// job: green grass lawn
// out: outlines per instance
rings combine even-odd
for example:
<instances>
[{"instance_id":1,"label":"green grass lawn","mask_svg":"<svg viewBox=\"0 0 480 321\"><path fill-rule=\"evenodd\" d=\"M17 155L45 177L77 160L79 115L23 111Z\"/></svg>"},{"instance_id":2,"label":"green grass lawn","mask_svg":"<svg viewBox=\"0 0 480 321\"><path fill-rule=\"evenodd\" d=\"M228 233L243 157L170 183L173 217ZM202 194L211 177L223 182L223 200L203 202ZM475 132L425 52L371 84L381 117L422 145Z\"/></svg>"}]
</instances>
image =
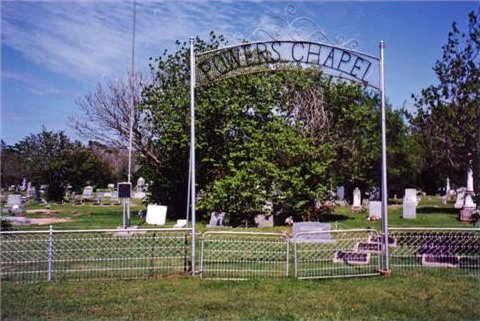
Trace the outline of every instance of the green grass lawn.
<instances>
[{"instance_id":1,"label":"green grass lawn","mask_svg":"<svg viewBox=\"0 0 480 321\"><path fill-rule=\"evenodd\" d=\"M192 320L470 320L480 320L480 279L468 277L463 278L447 277L441 273L425 272L406 272L399 275L384 277L303 281L293 279L277 280L268 279L244 281L216 281L178 276L160 279L121 281L84 281L46 284L22 284L2 283L2 303L1 314L2 320Z\"/></svg>"},{"instance_id":2,"label":"green grass lawn","mask_svg":"<svg viewBox=\"0 0 480 321\"><path fill-rule=\"evenodd\" d=\"M422 197L417 209L417 218L413 220L403 220L402 215L402 205L391 199L389 209L389 227L413 227L417 226L424 227L473 227L472 223L465 223L458 220L458 210L453 208L453 203L442 205L438 196ZM59 212L53 216L61 218L72 218L71 222L53 224L55 229L77 229L116 228L122 224L122 206L96 206L89 203L83 205L62 204L50 204L51 209ZM381 231L381 221L372 222L367 220L368 213L352 213L349 207L342 207L338 206L332 213L323 215L320 220L336 225L340 228L374 228ZM142 227L154 227L147 224L137 216L138 211L147 207L136 200L131 207L131 225L136 225ZM291 230L283 225L272 228L265 228L260 231L268 232L287 232ZM25 225L16 227L16 229L48 229L48 226ZM205 231L207 222L198 217L197 231ZM26 209L43 209L45 205L32 205L26 205ZM172 227L176 222L167 218L167 223L164 227ZM254 228L238 228L244 230L259 231ZM27 213L27 217L39 217L41 216ZM44 215L40 217L48 217Z\"/></svg>"},{"instance_id":3,"label":"green grass lawn","mask_svg":"<svg viewBox=\"0 0 480 321\"><path fill-rule=\"evenodd\" d=\"M262 279L243 281L216 281L187 276L181 273L163 277L153 273L140 280L125 280L65 281L49 283L19 284L4 280L1 285L1 320L192 320L309 320L314 319L343 320L480 320L480 280L478 276L462 276L453 269L395 269L390 277L327 279L308 281L291 278L279 279ZM89 204L77 206L69 204L57 205L53 204L50 208L59 212L54 216L73 218L73 222L53 224L55 229L77 229L116 228L122 224L122 206L96 206ZM417 207L417 220L403 220L401 204L389 206L389 226L458 227L472 227L474 225L457 221L458 210L453 209L453 204L441 205L439 198L424 197ZM368 222L366 213L355 214L347 207L337 207L333 213L323 216L322 220L343 228L363 228L370 227L380 230L380 222ZM227 229L231 231L291 232L291 228L283 225L267 229L241 228ZM132 225L151 228L136 215L139 209L145 209L144 205L137 203L132 208ZM15 226L15 229L47 229L48 226ZM202 221L197 230L201 232L209 230ZM28 205L28 209L45 208L45 205ZM167 221L166 227L174 226L175 221ZM46 217L32 214L27 217ZM222 252L221 256L228 256L228 252ZM57 255L63 249L58 246ZM149 246L147 254L152 254ZM183 261L177 265L183 267Z\"/></svg>"}]
</instances>

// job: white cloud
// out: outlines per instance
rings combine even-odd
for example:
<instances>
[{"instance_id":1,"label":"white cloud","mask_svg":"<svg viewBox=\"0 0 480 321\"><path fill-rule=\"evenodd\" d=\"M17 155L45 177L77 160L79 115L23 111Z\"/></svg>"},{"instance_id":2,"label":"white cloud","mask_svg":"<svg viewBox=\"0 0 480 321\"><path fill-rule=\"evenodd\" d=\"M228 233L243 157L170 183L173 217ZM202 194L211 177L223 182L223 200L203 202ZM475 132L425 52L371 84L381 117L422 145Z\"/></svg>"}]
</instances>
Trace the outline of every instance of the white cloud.
<instances>
[{"instance_id":1,"label":"white cloud","mask_svg":"<svg viewBox=\"0 0 480 321\"><path fill-rule=\"evenodd\" d=\"M73 78L87 80L94 78L112 77L123 74L130 68L132 31L132 1L82 2L73 1L65 2L20 2L7 2L2 11L4 44L21 52L29 61ZM197 35L206 36L211 29L221 33L232 33L241 26L248 26L253 24L255 20L249 6L241 3L213 2L202 1L198 2L137 2L136 57L137 66L146 66L148 57L158 55L166 48L172 49L176 39L187 39Z\"/></svg>"}]
</instances>

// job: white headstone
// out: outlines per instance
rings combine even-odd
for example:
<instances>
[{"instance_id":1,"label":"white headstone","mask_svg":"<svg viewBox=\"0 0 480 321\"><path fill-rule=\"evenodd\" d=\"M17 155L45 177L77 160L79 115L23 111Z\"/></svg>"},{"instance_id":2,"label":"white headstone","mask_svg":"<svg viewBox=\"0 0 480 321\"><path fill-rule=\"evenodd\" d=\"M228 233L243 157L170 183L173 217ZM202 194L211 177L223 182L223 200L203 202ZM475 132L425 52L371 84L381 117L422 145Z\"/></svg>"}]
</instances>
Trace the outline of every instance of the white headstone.
<instances>
[{"instance_id":1,"label":"white headstone","mask_svg":"<svg viewBox=\"0 0 480 321\"><path fill-rule=\"evenodd\" d=\"M143 187L145 184L145 179L142 177L140 177L137 181L137 186L139 187Z\"/></svg>"},{"instance_id":2,"label":"white headstone","mask_svg":"<svg viewBox=\"0 0 480 321\"><path fill-rule=\"evenodd\" d=\"M457 196L456 201L454 205L454 208L457 209L462 209L464 205L465 201L465 196L466 192L464 188L462 188L457 190Z\"/></svg>"},{"instance_id":3,"label":"white headstone","mask_svg":"<svg viewBox=\"0 0 480 321\"><path fill-rule=\"evenodd\" d=\"M259 214L260 215L256 215L255 220L254 218L256 224L258 228L263 228L272 227L274 226L273 219L273 215L269 215Z\"/></svg>"},{"instance_id":4,"label":"white headstone","mask_svg":"<svg viewBox=\"0 0 480 321\"><path fill-rule=\"evenodd\" d=\"M107 185L107 188L111 191L113 191L115 188L115 184L111 183Z\"/></svg>"},{"instance_id":5,"label":"white headstone","mask_svg":"<svg viewBox=\"0 0 480 321\"><path fill-rule=\"evenodd\" d=\"M19 206L22 204L22 195L20 194L9 194L7 200L7 204L6 204L8 207Z\"/></svg>"},{"instance_id":6,"label":"white headstone","mask_svg":"<svg viewBox=\"0 0 480 321\"><path fill-rule=\"evenodd\" d=\"M467 191L470 192L474 192L473 172L471 168L470 167L467 173Z\"/></svg>"},{"instance_id":7,"label":"white headstone","mask_svg":"<svg viewBox=\"0 0 480 321\"><path fill-rule=\"evenodd\" d=\"M353 208L361 208L361 192L358 187L354 189L353 194Z\"/></svg>"},{"instance_id":8,"label":"white headstone","mask_svg":"<svg viewBox=\"0 0 480 321\"><path fill-rule=\"evenodd\" d=\"M158 225L165 225L166 220L167 206L151 204L150 203L147 207L146 222L147 224Z\"/></svg>"},{"instance_id":9,"label":"white headstone","mask_svg":"<svg viewBox=\"0 0 480 321\"><path fill-rule=\"evenodd\" d=\"M83 190L82 197L84 199L93 199L94 196L93 191L93 187L91 186L85 186Z\"/></svg>"},{"instance_id":10,"label":"white headstone","mask_svg":"<svg viewBox=\"0 0 480 321\"><path fill-rule=\"evenodd\" d=\"M372 219L380 219L381 217L381 201L370 201L369 204L369 218Z\"/></svg>"},{"instance_id":11,"label":"white headstone","mask_svg":"<svg viewBox=\"0 0 480 321\"><path fill-rule=\"evenodd\" d=\"M208 227L223 227L225 226L225 222L226 212L212 212L211 214L211 218Z\"/></svg>"},{"instance_id":12,"label":"white headstone","mask_svg":"<svg viewBox=\"0 0 480 321\"><path fill-rule=\"evenodd\" d=\"M187 220L185 219L179 219L178 221L177 219L177 223L173 226L176 228L183 228L187 226Z\"/></svg>"},{"instance_id":13,"label":"white headstone","mask_svg":"<svg viewBox=\"0 0 480 321\"><path fill-rule=\"evenodd\" d=\"M451 188L450 185L450 180L448 177L446 180L446 195L448 196L450 193Z\"/></svg>"},{"instance_id":14,"label":"white headstone","mask_svg":"<svg viewBox=\"0 0 480 321\"><path fill-rule=\"evenodd\" d=\"M405 219L415 219L416 217L416 207L418 202L417 195L417 190L415 189L405 189L405 196L403 202L403 212L402 217Z\"/></svg>"},{"instance_id":15,"label":"white headstone","mask_svg":"<svg viewBox=\"0 0 480 321\"><path fill-rule=\"evenodd\" d=\"M407 202L412 202L416 204L418 204L417 194L417 190L415 189L405 189L404 203Z\"/></svg>"}]
</instances>

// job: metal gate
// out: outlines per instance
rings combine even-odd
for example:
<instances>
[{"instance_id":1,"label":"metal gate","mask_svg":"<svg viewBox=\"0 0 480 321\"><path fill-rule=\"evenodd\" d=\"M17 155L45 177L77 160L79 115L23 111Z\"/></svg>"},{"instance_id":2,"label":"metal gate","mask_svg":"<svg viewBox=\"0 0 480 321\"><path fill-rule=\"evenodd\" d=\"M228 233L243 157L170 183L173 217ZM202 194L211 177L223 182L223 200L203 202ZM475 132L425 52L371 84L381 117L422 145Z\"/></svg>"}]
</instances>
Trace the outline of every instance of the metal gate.
<instances>
[{"instance_id":1,"label":"metal gate","mask_svg":"<svg viewBox=\"0 0 480 321\"><path fill-rule=\"evenodd\" d=\"M355 229L353 230L340 230L309 232L303 232L295 234L293 238L294 248L294 265L295 277L302 279L309 279L343 277L371 276L380 275L380 271L382 264L382 254L383 250L381 237L377 231L368 229Z\"/></svg>"},{"instance_id":2,"label":"metal gate","mask_svg":"<svg viewBox=\"0 0 480 321\"><path fill-rule=\"evenodd\" d=\"M2 232L0 245L1 279L19 282L33 282L90 279L122 279L147 278L178 273L188 272L190 267L189 256L190 229L158 229L119 230L115 229L95 230L70 230L18 231Z\"/></svg>"},{"instance_id":3,"label":"metal gate","mask_svg":"<svg viewBox=\"0 0 480 321\"><path fill-rule=\"evenodd\" d=\"M200 262L201 276L205 278L224 279L246 279L267 277L268 278L278 278L287 277L289 272L289 242L286 235L279 233L232 232L224 231L210 231L203 234L201 246L201 258Z\"/></svg>"},{"instance_id":4,"label":"metal gate","mask_svg":"<svg viewBox=\"0 0 480 321\"><path fill-rule=\"evenodd\" d=\"M480 276L480 229L476 228L391 228L389 237L393 245L391 248L390 257L392 269L396 271L409 270L423 270L427 269L441 271L444 273L453 273L459 275L467 275Z\"/></svg>"}]
</instances>

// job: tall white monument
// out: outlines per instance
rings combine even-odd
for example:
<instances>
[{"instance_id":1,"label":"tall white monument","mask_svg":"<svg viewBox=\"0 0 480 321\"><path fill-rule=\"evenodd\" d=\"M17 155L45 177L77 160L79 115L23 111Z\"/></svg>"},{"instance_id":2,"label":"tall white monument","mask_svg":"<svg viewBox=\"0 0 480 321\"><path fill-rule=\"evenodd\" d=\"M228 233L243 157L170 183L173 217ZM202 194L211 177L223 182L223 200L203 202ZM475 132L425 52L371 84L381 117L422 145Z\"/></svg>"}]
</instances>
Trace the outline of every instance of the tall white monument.
<instances>
[{"instance_id":1,"label":"tall white monument","mask_svg":"<svg viewBox=\"0 0 480 321\"><path fill-rule=\"evenodd\" d=\"M469 168L467 174L467 192L474 192L474 185L473 176L473 172L471 168Z\"/></svg>"},{"instance_id":2,"label":"tall white monument","mask_svg":"<svg viewBox=\"0 0 480 321\"><path fill-rule=\"evenodd\" d=\"M353 200L352 211L359 211L362 209L361 202L361 192L358 187L356 187L353 192Z\"/></svg>"},{"instance_id":3,"label":"tall white monument","mask_svg":"<svg viewBox=\"0 0 480 321\"><path fill-rule=\"evenodd\" d=\"M474 216L473 215L475 214L477 205L475 204L473 200L473 196L475 195L474 190L473 176L473 172L471 168L469 168L467 174L467 188L465 193L465 197L464 201L463 206L460 212L459 219L462 221L470 221L472 220Z\"/></svg>"}]
</instances>

